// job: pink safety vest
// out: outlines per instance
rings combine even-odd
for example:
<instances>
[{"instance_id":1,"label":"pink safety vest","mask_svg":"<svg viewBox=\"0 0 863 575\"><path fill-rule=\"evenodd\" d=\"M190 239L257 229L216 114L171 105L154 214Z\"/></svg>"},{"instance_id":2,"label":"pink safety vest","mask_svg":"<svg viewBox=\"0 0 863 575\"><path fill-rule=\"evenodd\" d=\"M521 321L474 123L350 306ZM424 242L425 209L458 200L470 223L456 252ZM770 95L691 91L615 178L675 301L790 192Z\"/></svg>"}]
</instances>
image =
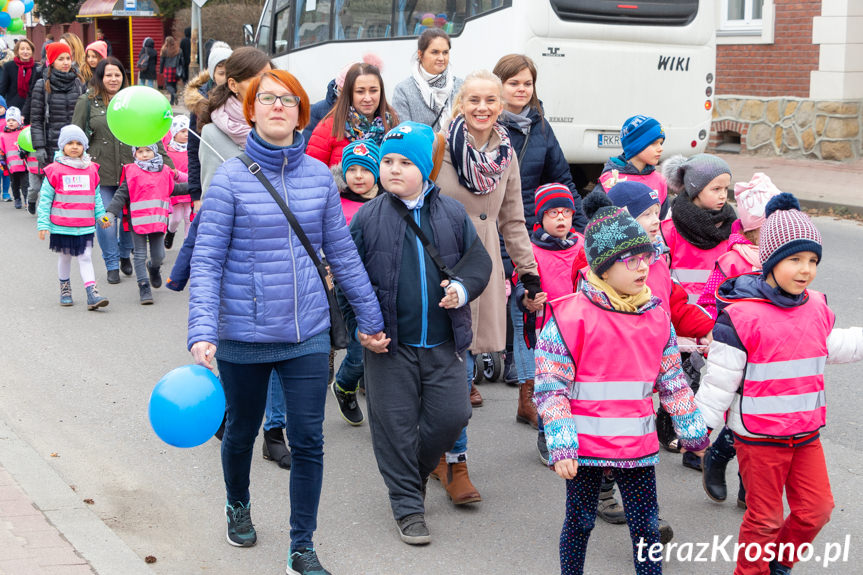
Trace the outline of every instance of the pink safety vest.
<instances>
[{"instance_id":1,"label":"pink safety vest","mask_svg":"<svg viewBox=\"0 0 863 575\"><path fill-rule=\"evenodd\" d=\"M565 250L545 250L531 243L541 280L541 288L547 295L547 302L572 294L576 291L576 285L580 278L580 270L573 269L581 253L581 260L584 261L584 237L576 232L577 244ZM550 316L545 305L543 310L537 313L536 324L537 337Z\"/></svg>"},{"instance_id":2,"label":"pink safety vest","mask_svg":"<svg viewBox=\"0 0 863 575\"><path fill-rule=\"evenodd\" d=\"M163 144L168 155L173 162L175 169L180 172L188 174L188 153L175 150L169 146L172 139L170 130L163 139ZM181 203L192 203L192 197L189 194L180 196L171 196L170 201L172 206Z\"/></svg>"},{"instance_id":3,"label":"pink safety vest","mask_svg":"<svg viewBox=\"0 0 863 575\"><path fill-rule=\"evenodd\" d=\"M637 459L656 454L659 446L656 433L652 391L660 370L663 352L670 334L670 320L668 314L658 306L643 314L623 313L605 309L592 302L582 291L557 300L551 304L553 315L575 366L575 379L570 394L570 406L579 439L578 456L605 459ZM625 362L615 353L602 353L610 344L627 350Z\"/></svg>"},{"instance_id":4,"label":"pink safety vest","mask_svg":"<svg viewBox=\"0 0 863 575\"><path fill-rule=\"evenodd\" d=\"M660 256L649 269L648 275L646 283L651 290L652 294L661 300L661 307L671 316L671 311L670 300L673 282L666 258Z\"/></svg>"},{"instance_id":5,"label":"pink safety vest","mask_svg":"<svg viewBox=\"0 0 863 575\"><path fill-rule=\"evenodd\" d=\"M663 238L670 250L671 261L670 266L671 276L679 282L688 294L688 303L695 305L701 295L718 259L728 251L727 245L729 241L725 240L710 250L703 250L694 246L682 237L675 228L672 219L661 222L660 227Z\"/></svg>"},{"instance_id":6,"label":"pink safety vest","mask_svg":"<svg viewBox=\"0 0 863 575\"><path fill-rule=\"evenodd\" d=\"M356 214L363 203L350 200L345 198L346 197L340 196L341 206L346 219L347 224L350 225L352 218Z\"/></svg>"},{"instance_id":7,"label":"pink safety vest","mask_svg":"<svg viewBox=\"0 0 863 575\"><path fill-rule=\"evenodd\" d=\"M126 181L129 191L129 211L132 228L135 233L140 234L158 233L167 231L168 214L171 212L169 198L174 186L173 175L172 171L166 166L159 172L148 172L133 164L126 164L123 168L122 179Z\"/></svg>"},{"instance_id":8,"label":"pink safety vest","mask_svg":"<svg viewBox=\"0 0 863 575\"><path fill-rule=\"evenodd\" d=\"M95 225L95 191L99 183L98 164L92 163L85 169L77 169L55 162L45 167L45 175L55 192L50 212L50 220L54 225L70 227L87 227Z\"/></svg>"},{"instance_id":9,"label":"pink safety vest","mask_svg":"<svg viewBox=\"0 0 863 575\"><path fill-rule=\"evenodd\" d=\"M646 175L632 174L623 174L616 170L610 170L603 173L599 176L599 181L606 193L617 183L625 181L631 181L644 183L659 194L659 199L660 205L665 203L667 196L667 182L658 169ZM632 217L637 217L637 214Z\"/></svg>"},{"instance_id":10,"label":"pink safety vest","mask_svg":"<svg viewBox=\"0 0 863 575\"><path fill-rule=\"evenodd\" d=\"M735 277L744 274L761 270L761 266L754 266L749 262L738 252L734 248L719 257L716 265L725 278Z\"/></svg>"},{"instance_id":11,"label":"pink safety vest","mask_svg":"<svg viewBox=\"0 0 863 575\"><path fill-rule=\"evenodd\" d=\"M19 135L22 129L19 129L14 131L8 132L4 130L0 132L0 145L5 156L7 165L10 173L18 173L26 171L24 160L21 156L17 141Z\"/></svg>"},{"instance_id":12,"label":"pink safety vest","mask_svg":"<svg viewBox=\"0 0 863 575\"><path fill-rule=\"evenodd\" d=\"M827 339L833 327L835 316L828 306L824 294L809 290L807 302L795 308L782 308L764 300L743 300L732 303L725 309L748 355L742 387L739 391L741 417L745 429L754 434L784 438L815 432L826 424L826 399L823 374L828 354Z\"/></svg>"}]
</instances>

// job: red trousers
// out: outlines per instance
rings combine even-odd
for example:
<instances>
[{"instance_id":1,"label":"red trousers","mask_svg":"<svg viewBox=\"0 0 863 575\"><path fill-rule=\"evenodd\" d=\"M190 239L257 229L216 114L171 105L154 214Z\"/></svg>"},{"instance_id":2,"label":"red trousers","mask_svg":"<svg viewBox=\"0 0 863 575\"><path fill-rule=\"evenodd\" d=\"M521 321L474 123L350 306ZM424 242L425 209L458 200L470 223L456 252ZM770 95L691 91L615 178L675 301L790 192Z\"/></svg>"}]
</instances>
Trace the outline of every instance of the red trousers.
<instances>
[{"instance_id":1,"label":"red trousers","mask_svg":"<svg viewBox=\"0 0 863 575\"><path fill-rule=\"evenodd\" d=\"M763 547L772 542L776 545L774 552L779 553L779 544L794 544L795 554L794 558L782 557L779 562L791 568L796 560L796 550L802 543L811 543L829 519L834 505L823 449L819 438L807 444L793 447L751 445L735 441L741 476L746 492L747 507L739 533L738 542L742 544L758 543ZM769 575L769 563L762 558L755 561L747 560L743 547L739 552L734 575ZM784 519L783 491L791 513Z\"/></svg>"}]
</instances>

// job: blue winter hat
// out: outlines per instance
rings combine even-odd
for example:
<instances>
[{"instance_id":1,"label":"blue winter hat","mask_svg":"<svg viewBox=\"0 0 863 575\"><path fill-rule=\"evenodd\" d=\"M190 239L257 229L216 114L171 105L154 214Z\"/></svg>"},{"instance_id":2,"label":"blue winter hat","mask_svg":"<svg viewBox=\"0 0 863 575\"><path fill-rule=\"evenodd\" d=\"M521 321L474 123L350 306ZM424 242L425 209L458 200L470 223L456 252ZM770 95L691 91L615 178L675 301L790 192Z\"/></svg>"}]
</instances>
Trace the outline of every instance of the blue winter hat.
<instances>
[{"instance_id":1,"label":"blue winter hat","mask_svg":"<svg viewBox=\"0 0 863 575\"><path fill-rule=\"evenodd\" d=\"M372 172L376 181L379 175L379 165L381 156L379 147L376 142L370 139L364 139L352 142L344 148L341 163L344 174L351 166L358 165Z\"/></svg>"},{"instance_id":2,"label":"blue winter hat","mask_svg":"<svg viewBox=\"0 0 863 575\"><path fill-rule=\"evenodd\" d=\"M4 97L2 96L0 96L0 106L4 107L2 108L8 108L7 103Z\"/></svg>"},{"instance_id":3,"label":"blue winter hat","mask_svg":"<svg viewBox=\"0 0 863 575\"><path fill-rule=\"evenodd\" d=\"M664 139L665 135L664 130L656 119L643 115L636 115L626 120L621 128L620 137L625 159L630 160L658 139Z\"/></svg>"},{"instance_id":4,"label":"blue winter hat","mask_svg":"<svg viewBox=\"0 0 863 575\"><path fill-rule=\"evenodd\" d=\"M432 129L427 125L415 122L403 122L385 134L380 151L381 158L393 152L404 156L417 166L421 173L424 180L428 180L433 167L433 146L435 137Z\"/></svg>"},{"instance_id":5,"label":"blue winter hat","mask_svg":"<svg viewBox=\"0 0 863 575\"><path fill-rule=\"evenodd\" d=\"M625 208L633 218L637 218L645 211L653 205L660 205L658 192L641 182L631 181L624 181L614 185L608 193L608 196L612 203L616 206Z\"/></svg>"},{"instance_id":6,"label":"blue winter hat","mask_svg":"<svg viewBox=\"0 0 863 575\"><path fill-rule=\"evenodd\" d=\"M77 141L83 145L85 152L89 146L89 141L83 130L74 124L70 124L62 127L58 139L58 149L62 152L63 148L69 143L73 141Z\"/></svg>"}]
</instances>

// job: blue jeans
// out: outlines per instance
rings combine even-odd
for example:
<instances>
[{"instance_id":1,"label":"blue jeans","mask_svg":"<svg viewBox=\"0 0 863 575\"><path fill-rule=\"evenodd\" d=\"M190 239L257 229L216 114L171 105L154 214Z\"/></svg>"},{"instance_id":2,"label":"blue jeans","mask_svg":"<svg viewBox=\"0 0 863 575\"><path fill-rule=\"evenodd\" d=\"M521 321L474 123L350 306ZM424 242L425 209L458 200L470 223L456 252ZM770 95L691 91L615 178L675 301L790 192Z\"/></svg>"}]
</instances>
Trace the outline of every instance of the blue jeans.
<instances>
[{"instance_id":1,"label":"blue jeans","mask_svg":"<svg viewBox=\"0 0 863 575\"><path fill-rule=\"evenodd\" d=\"M286 416L285 397L281 382L276 369L271 372L268 385L268 393L265 412L266 417L264 427L265 431L276 428L286 428Z\"/></svg>"},{"instance_id":2,"label":"blue jeans","mask_svg":"<svg viewBox=\"0 0 863 575\"><path fill-rule=\"evenodd\" d=\"M9 191L11 180L11 175L0 175L0 189L2 189L2 197L5 199L10 197Z\"/></svg>"},{"instance_id":3,"label":"blue jeans","mask_svg":"<svg viewBox=\"0 0 863 575\"><path fill-rule=\"evenodd\" d=\"M459 454L466 453L468 440L467 437L467 426L465 426L452 448L448 453L453 454ZM467 386L469 391L473 381L475 358L470 351L466 351L464 355L467 375Z\"/></svg>"},{"instance_id":4,"label":"blue jeans","mask_svg":"<svg viewBox=\"0 0 863 575\"><path fill-rule=\"evenodd\" d=\"M527 347L524 337L524 318L523 313L516 303L516 297L510 297L511 317L513 328L513 360L517 370L519 385L529 379L533 379L535 371L534 354L533 350Z\"/></svg>"},{"instance_id":5,"label":"blue jeans","mask_svg":"<svg viewBox=\"0 0 863 575\"><path fill-rule=\"evenodd\" d=\"M121 218L116 218L112 226L105 228L96 225L96 235L107 270L114 270L119 269L119 258L130 258L133 247L131 232L123 230ZM107 208L114 196L118 186L109 186L101 185L100 194L103 204Z\"/></svg>"},{"instance_id":6,"label":"blue jeans","mask_svg":"<svg viewBox=\"0 0 863 575\"><path fill-rule=\"evenodd\" d=\"M142 78L139 76L138 80L138 84L140 85L149 86L155 89L157 88L156 83L156 79L146 79Z\"/></svg>"},{"instance_id":7,"label":"blue jeans","mask_svg":"<svg viewBox=\"0 0 863 575\"><path fill-rule=\"evenodd\" d=\"M226 425L221 448L223 472L228 502L250 502L249 477L254 445L266 404L271 373L277 371L284 392L287 417L287 438L292 454L292 465L289 482L291 551L313 546L312 539L316 526L323 474L323 425L328 375L328 353L316 353L274 363L240 364L219 360L219 370L226 397L227 407Z\"/></svg>"},{"instance_id":8,"label":"blue jeans","mask_svg":"<svg viewBox=\"0 0 863 575\"><path fill-rule=\"evenodd\" d=\"M345 356L337 372L335 379L338 386L345 392L355 392L358 387L360 378L364 376L363 351L362 346L352 332L348 344Z\"/></svg>"}]
</instances>

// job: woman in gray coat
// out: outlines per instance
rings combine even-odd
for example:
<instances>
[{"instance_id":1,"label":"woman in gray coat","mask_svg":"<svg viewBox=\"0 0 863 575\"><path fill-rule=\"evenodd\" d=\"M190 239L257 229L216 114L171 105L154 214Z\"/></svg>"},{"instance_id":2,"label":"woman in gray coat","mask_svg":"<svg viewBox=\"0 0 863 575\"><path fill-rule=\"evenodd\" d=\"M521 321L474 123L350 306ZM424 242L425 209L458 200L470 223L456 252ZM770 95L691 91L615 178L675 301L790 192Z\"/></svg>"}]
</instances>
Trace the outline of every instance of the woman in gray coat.
<instances>
[{"instance_id":1,"label":"woman in gray coat","mask_svg":"<svg viewBox=\"0 0 863 575\"><path fill-rule=\"evenodd\" d=\"M413 121L429 125L436 131L440 131L441 127L448 122L452 114L452 104L462 84L462 80L454 76L449 66L449 57L451 42L447 33L438 28L428 28L418 38L418 49L411 77L405 79L396 86L392 100L392 106L396 111L400 121Z\"/></svg>"}]
</instances>

